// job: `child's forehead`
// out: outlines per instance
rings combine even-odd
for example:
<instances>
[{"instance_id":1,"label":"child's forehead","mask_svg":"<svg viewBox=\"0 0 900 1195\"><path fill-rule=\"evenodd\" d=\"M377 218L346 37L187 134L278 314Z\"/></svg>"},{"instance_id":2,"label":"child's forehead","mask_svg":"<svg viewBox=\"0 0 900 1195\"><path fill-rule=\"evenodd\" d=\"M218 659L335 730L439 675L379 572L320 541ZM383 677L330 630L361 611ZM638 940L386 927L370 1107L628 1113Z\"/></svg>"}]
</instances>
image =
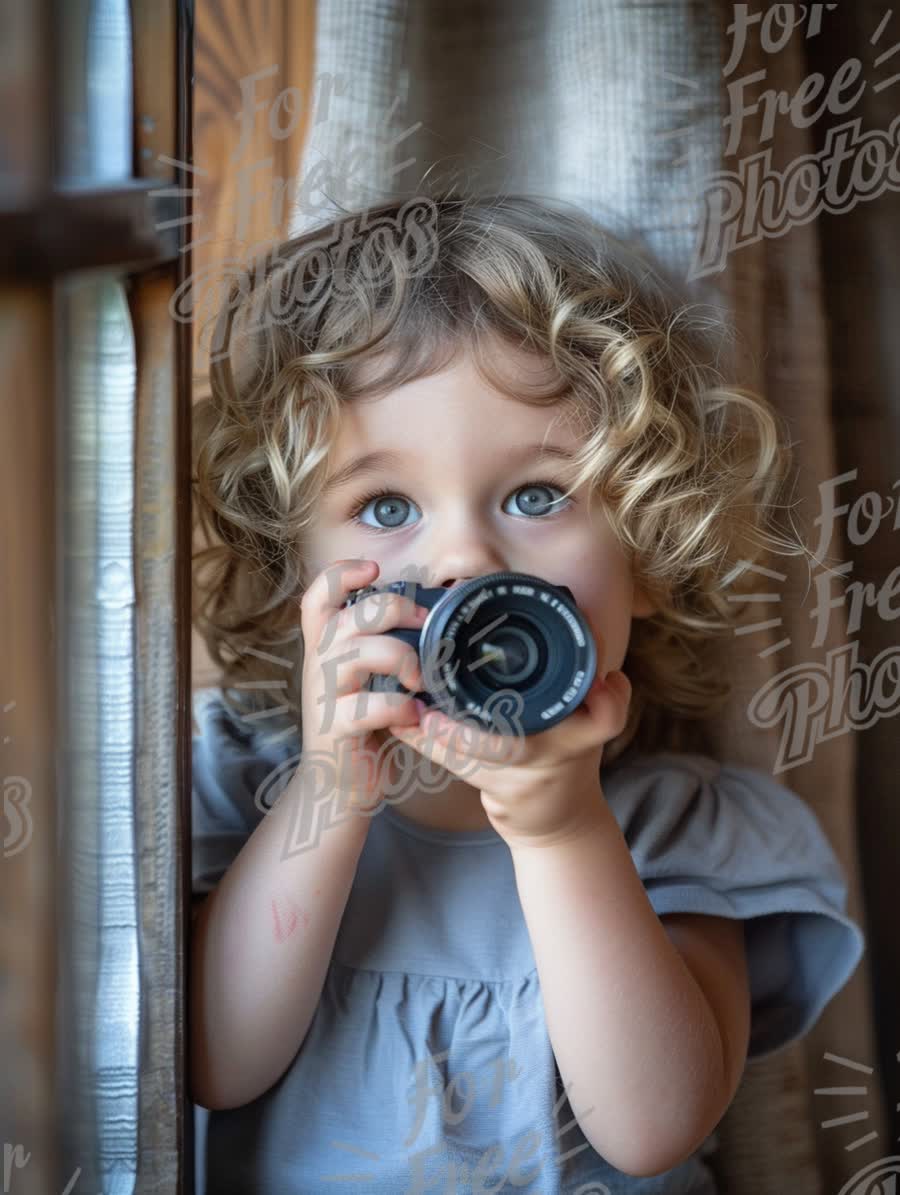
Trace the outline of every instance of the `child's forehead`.
<instances>
[{"instance_id":1,"label":"child's forehead","mask_svg":"<svg viewBox=\"0 0 900 1195\"><path fill-rule=\"evenodd\" d=\"M499 381L515 389L524 385L550 385L559 378L549 356L510 341L494 331L480 332L476 343L474 335L459 334L434 340L419 361L419 367L407 381L416 381L435 373L447 373L475 375L486 368L488 383ZM355 388L371 388L376 395L392 390L398 374L398 363L411 346L405 345L386 348L354 363L351 374Z\"/></svg>"},{"instance_id":2,"label":"child's forehead","mask_svg":"<svg viewBox=\"0 0 900 1195\"><path fill-rule=\"evenodd\" d=\"M516 396L515 379L509 389L498 389L479 375L469 362L460 361L438 372L409 380L397 386L344 401L338 407L332 438L333 450L344 452L364 446L386 446L393 442L415 442L416 437L438 438L451 435L454 442L518 442L537 440L559 428L574 441L578 436L577 425L571 420L572 404L562 400L537 404ZM530 378L521 384L526 389Z\"/></svg>"},{"instance_id":3,"label":"child's forehead","mask_svg":"<svg viewBox=\"0 0 900 1195\"><path fill-rule=\"evenodd\" d=\"M347 436L358 436L362 430L385 420L430 424L474 421L482 432L506 432L520 427L525 431L544 428L575 413L571 394L549 357L493 336L482 338L477 347L464 340L441 348L437 353L419 360L419 368L394 369L395 355L389 351L354 364L351 387L338 409L338 421ZM495 421L486 426L486 418Z\"/></svg>"},{"instance_id":4,"label":"child's forehead","mask_svg":"<svg viewBox=\"0 0 900 1195\"><path fill-rule=\"evenodd\" d=\"M501 409L492 406L486 419L474 395L464 392L460 401L434 404L427 414L413 416L396 410L379 419L378 404L345 409L337 435L332 440L328 453L326 494L331 495L337 488L380 473L410 474L422 479L454 478L461 488L496 480L511 469L548 467L564 471L570 468L584 442L559 410L531 406L506 398Z\"/></svg>"},{"instance_id":5,"label":"child's forehead","mask_svg":"<svg viewBox=\"0 0 900 1195\"><path fill-rule=\"evenodd\" d=\"M575 453L584 440L583 414L573 402L550 359L489 332L473 340L463 337L431 343L411 366L405 343L356 360L344 381L348 381L330 425L327 474L343 473L352 461L378 453L380 466L392 469L401 465L397 456L418 457L422 468L482 469L494 453L517 449L552 442Z\"/></svg>"}]
</instances>

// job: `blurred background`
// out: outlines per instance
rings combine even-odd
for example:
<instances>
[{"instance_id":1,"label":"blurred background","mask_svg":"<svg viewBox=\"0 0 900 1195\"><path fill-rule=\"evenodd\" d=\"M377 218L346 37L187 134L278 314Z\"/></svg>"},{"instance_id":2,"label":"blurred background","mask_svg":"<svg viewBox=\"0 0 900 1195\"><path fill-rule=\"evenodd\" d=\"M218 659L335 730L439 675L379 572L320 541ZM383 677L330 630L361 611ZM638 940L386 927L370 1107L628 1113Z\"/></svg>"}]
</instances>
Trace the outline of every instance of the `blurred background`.
<instances>
[{"instance_id":1,"label":"blurred background","mask_svg":"<svg viewBox=\"0 0 900 1195\"><path fill-rule=\"evenodd\" d=\"M814 808L850 878L850 912L868 936L864 962L804 1041L749 1068L719 1131L718 1177L726 1193L837 1192L875 1160L898 1153L900 952L895 927L898 809L900 396L899 15L882 3L749 6L698 0L0 0L0 432L3 550L0 578L0 705L4 795L0 871L0 1130L3 1193L202 1191L202 1123L187 1095L185 1037L190 888L191 693L218 680L190 621L190 432L192 403L208 390L209 320L232 271L272 242L325 220L334 203L359 207L440 179L479 194L514 191L568 200L642 246L737 328L733 380L763 392L788 419L796 456L796 526L830 563L819 575L779 560L722 659L735 681L734 701L711 729L722 755L772 770ZM769 722L749 716L755 695L777 676L794 677ZM785 762L787 727L807 726L808 746ZM819 1092L842 1081L863 1090L836 1101Z\"/></svg>"}]
</instances>

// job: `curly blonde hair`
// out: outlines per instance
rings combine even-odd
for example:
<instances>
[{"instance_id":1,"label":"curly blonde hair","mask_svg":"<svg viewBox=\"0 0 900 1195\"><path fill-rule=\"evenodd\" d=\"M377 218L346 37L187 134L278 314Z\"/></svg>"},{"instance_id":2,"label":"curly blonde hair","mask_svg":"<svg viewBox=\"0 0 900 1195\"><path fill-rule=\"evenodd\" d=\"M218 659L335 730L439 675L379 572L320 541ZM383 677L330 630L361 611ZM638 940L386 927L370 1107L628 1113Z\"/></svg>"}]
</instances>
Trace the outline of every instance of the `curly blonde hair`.
<instances>
[{"instance_id":1,"label":"curly blonde hair","mask_svg":"<svg viewBox=\"0 0 900 1195\"><path fill-rule=\"evenodd\" d=\"M304 536L325 480L326 463L343 405L443 369L461 347L470 348L480 374L500 391L532 405L564 404L583 438L567 495L587 482L631 559L635 580L654 601L657 613L634 621L624 664L633 688L628 725L603 753L609 761L628 747L701 746L701 722L722 705L732 689L708 653L712 638L732 632L737 619L734 576L766 553L803 554L804 546L775 528L773 513L792 461L786 430L770 404L750 390L726 384L717 360L733 331L716 311L688 301L657 264L568 205L522 196L471 197L446 191L339 214L326 225L285 241L255 261L234 280L215 322L208 394L194 408L194 513L208 544L194 554L194 622L221 674L222 699L233 714L277 743L300 732L302 652L298 603L309 580L303 565ZM514 393L490 365L489 342L495 337L550 364L552 385Z\"/></svg>"}]
</instances>

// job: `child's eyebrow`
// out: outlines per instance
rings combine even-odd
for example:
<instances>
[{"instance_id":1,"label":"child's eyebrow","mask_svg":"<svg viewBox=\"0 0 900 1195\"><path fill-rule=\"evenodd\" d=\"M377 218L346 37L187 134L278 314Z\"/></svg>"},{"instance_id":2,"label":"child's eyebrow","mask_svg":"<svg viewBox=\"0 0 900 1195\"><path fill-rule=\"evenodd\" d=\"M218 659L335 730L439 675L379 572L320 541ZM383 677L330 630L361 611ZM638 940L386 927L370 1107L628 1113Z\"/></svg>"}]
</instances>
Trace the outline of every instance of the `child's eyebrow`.
<instances>
[{"instance_id":1,"label":"child's eyebrow","mask_svg":"<svg viewBox=\"0 0 900 1195\"><path fill-rule=\"evenodd\" d=\"M416 459L399 452L390 450L378 450L353 458L326 480L322 493L326 494L345 486L355 479L384 470L398 468L406 459ZM530 444L513 448L506 457L506 464L516 464L537 455L569 461L575 456L574 450L559 445Z\"/></svg>"}]
</instances>

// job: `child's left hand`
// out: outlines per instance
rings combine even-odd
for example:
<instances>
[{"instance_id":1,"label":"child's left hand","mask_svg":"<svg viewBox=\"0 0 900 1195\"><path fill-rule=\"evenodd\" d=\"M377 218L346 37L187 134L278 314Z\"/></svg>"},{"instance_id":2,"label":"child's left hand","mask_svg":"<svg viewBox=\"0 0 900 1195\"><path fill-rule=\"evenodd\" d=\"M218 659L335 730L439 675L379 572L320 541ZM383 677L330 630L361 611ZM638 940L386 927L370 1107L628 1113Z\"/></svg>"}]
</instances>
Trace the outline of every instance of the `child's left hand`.
<instances>
[{"instance_id":1,"label":"child's left hand","mask_svg":"<svg viewBox=\"0 0 900 1195\"><path fill-rule=\"evenodd\" d=\"M471 722L463 724L434 709L426 709L418 727L390 727L390 733L454 775L481 790L481 802L492 825L510 846L545 846L576 836L597 810L602 799L599 774L604 745L622 732L626 723L632 688L625 673L613 670L602 680L599 673L580 707L550 729L534 735L509 736L489 733Z\"/></svg>"}]
</instances>

